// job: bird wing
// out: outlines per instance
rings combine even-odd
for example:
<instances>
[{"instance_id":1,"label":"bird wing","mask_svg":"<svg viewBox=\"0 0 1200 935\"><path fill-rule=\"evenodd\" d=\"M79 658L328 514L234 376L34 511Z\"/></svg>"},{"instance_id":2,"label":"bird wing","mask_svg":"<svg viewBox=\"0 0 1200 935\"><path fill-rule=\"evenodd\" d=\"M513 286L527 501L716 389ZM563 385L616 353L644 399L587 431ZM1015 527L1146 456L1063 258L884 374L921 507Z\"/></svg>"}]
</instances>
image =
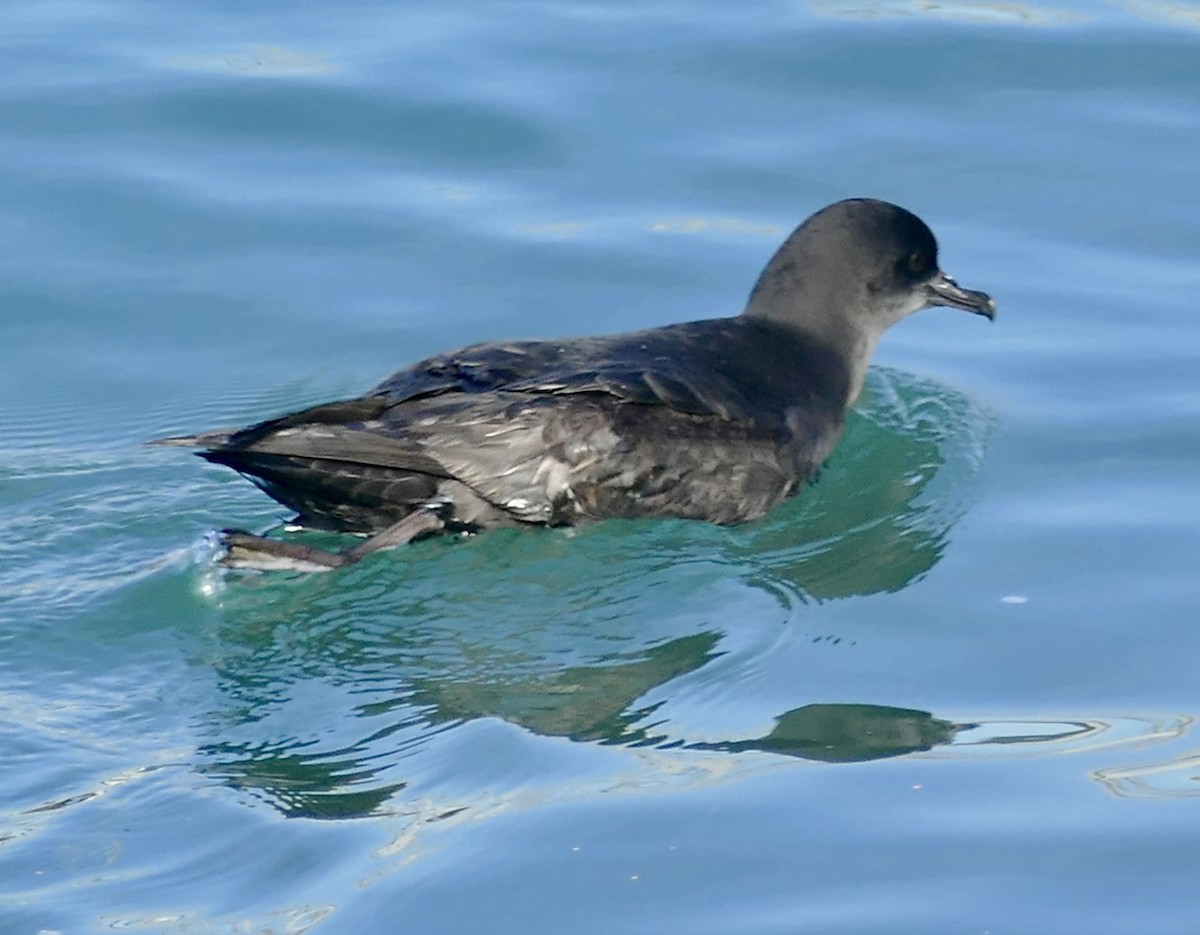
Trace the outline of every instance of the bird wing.
<instances>
[{"instance_id":1,"label":"bird wing","mask_svg":"<svg viewBox=\"0 0 1200 935\"><path fill-rule=\"evenodd\" d=\"M551 523L622 516L657 515L696 516L729 523L760 514L793 487L794 476L777 434L749 420L729 420L710 415L695 415L660 406L625 405L609 396L585 393L556 398L513 390L477 395L449 395L417 404L403 403L390 410L378 428L399 446L414 448L436 461L444 472L493 505L526 522Z\"/></svg>"},{"instance_id":2,"label":"bird wing","mask_svg":"<svg viewBox=\"0 0 1200 935\"><path fill-rule=\"evenodd\" d=\"M748 328L742 319L714 319L610 337L480 344L424 360L390 377L370 391L393 404L451 393L473 394L502 391L540 396L599 394L623 402L664 406L679 412L733 420L752 417L756 400L749 392L753 384L736 379L737 374L722 366L731 345L738 345Z\"/></svg>"},{"instance_id":3,"label":"bird wing","mask_svg":"<svg viewBox=\"0 0 1200 935\"><path fill-rule=\"evenodd\" d=\"M808 477L840 433L845 369L820 346L745 319L716 319L609 337L477 345L426 360L388 378L363 397L320 405L236 431L171 440L206 447L205 457L254 475L281 459L346 465L341 474L367 477L382 469L461 483L492 504L530 522L554 522L564 508L596 517L622 515L700 515L723 523L751 517Z\"/></svg>"}]
</instances>

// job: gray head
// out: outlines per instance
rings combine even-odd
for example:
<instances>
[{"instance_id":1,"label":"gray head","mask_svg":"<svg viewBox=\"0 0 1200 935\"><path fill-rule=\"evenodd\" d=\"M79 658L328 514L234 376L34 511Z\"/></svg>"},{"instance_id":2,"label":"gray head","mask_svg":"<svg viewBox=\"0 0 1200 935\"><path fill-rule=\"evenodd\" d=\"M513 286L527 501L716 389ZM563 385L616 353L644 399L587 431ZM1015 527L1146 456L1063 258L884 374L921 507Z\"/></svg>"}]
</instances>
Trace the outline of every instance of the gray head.
<instances>
[{"instance_id":1,"label":"gray head","mask_svg":"<svg viewBox=\"0 0 1200 935\"><path fill-rule=\"evenodd\" d=\"M993 319L996 303L984 293L961 288L938 267L938 243L927 225L912 213L889 202L870 199L849 199L830 205L810 217L785 241L761 273L743 314L789 325L826 342L846 358L851 370L852 399L858 394L870 355L880 336L892 325L913 312L936 304L963 309Z\"/></svg>"}]
</instances>

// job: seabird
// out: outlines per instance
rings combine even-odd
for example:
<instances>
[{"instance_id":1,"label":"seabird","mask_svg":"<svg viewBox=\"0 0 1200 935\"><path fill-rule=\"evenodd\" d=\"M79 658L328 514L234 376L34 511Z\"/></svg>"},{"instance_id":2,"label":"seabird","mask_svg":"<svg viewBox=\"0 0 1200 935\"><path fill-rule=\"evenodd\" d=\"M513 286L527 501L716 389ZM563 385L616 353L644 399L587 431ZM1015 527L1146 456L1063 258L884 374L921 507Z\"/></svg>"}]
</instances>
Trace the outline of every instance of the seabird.
<instances>
[{"instance_id":1,"label":"seabird","mask_svg":"<svg viewBox=\"0 0 1200 935\"><path fill-rule=\"evenodd\" d=\"M807 485L832 452L842 432L847 411L861 391L871 354L886 329L915 311L938 304L994 318L996 306L988 294L963 288L939 269L937 243L929 227L909 211L884 201L858 198L837 202L813 214L792 233L765 266L741 315L676 324L625 334L557 340L481 343L421 361L391 376L361 397L319 405L240 429L161 439L154 443L198 447L200 457L243 473L310 527L371 534L356 547L334 553L226 529L224 565L324 570L434 531L472 531L512 525L569 526L616 517L683 517L730 525L756 519Z\"/></svg>"}]
</instances>

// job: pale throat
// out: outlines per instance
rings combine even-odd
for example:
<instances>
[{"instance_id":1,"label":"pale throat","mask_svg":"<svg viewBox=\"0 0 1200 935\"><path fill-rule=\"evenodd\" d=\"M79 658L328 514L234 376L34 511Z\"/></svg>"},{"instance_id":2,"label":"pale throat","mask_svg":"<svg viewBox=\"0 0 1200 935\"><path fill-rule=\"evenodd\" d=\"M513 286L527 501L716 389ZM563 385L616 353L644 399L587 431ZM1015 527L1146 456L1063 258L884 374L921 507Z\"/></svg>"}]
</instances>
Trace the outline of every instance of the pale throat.
<instances>
[{"instance_id":1,"label":"pale throat","mask_svg":"<svg viewBox=\"0 0 1200 935\"><path fill-rule=\"evenodd\" d=\"M843 327L839 336L841 348L846 355L849 373L849 392L847 405L853 405L861 394L872 357L881 338L893 325L926 306L922 298L916 296L911 302L899 303L887 310L888 314L873 316L870 322L858 327Z\"/></svg>"},{"instance_id":2,"label":"pale throat","mask_svg":"<svg viewBox=\"0 0 1200 935\"><path fill-rule=\"evenodd\" d=\"M861 394L871 359L883 332L863 331L852 336L849 346L846 348L849 374L849 391L846 405L851 406L856 402Z\"/></svg>"}]
</instances>

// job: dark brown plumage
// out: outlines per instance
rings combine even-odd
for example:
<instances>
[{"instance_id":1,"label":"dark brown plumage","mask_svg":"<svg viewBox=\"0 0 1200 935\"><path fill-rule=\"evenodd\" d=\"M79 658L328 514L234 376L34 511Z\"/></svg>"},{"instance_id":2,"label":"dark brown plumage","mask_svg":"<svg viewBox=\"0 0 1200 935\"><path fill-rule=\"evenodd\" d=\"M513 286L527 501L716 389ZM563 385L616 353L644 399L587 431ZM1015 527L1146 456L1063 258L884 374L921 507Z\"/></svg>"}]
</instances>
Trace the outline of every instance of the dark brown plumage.
<instances>
[{"instance_id":1,"label":"dark brown plumage","mask_svg":"<svg viewBox=\"0 0 1200 935\"><path fill-rule=\"evenodd\" d=\"M742 316L677 324L623 335L562 340L479 344L420 362L392 376L360 398L321 405L243 429L162 440L202 448L201 456L247 474L271 496L296 511L302 524L375 534L421 511L438 519L413 525L474 529L516 524L569 525L614 517L674 516L730 524L755 519L806 485L835 447L848 408L861 388L870 354L883 331L909 313L932 304L952 305L992 317L996 306L986 294L961 289L937 269L937 244L927 226L904 209L879 201L859 199L835 203L803 223L768 263Z\"/></svg>"}]
</instances>

